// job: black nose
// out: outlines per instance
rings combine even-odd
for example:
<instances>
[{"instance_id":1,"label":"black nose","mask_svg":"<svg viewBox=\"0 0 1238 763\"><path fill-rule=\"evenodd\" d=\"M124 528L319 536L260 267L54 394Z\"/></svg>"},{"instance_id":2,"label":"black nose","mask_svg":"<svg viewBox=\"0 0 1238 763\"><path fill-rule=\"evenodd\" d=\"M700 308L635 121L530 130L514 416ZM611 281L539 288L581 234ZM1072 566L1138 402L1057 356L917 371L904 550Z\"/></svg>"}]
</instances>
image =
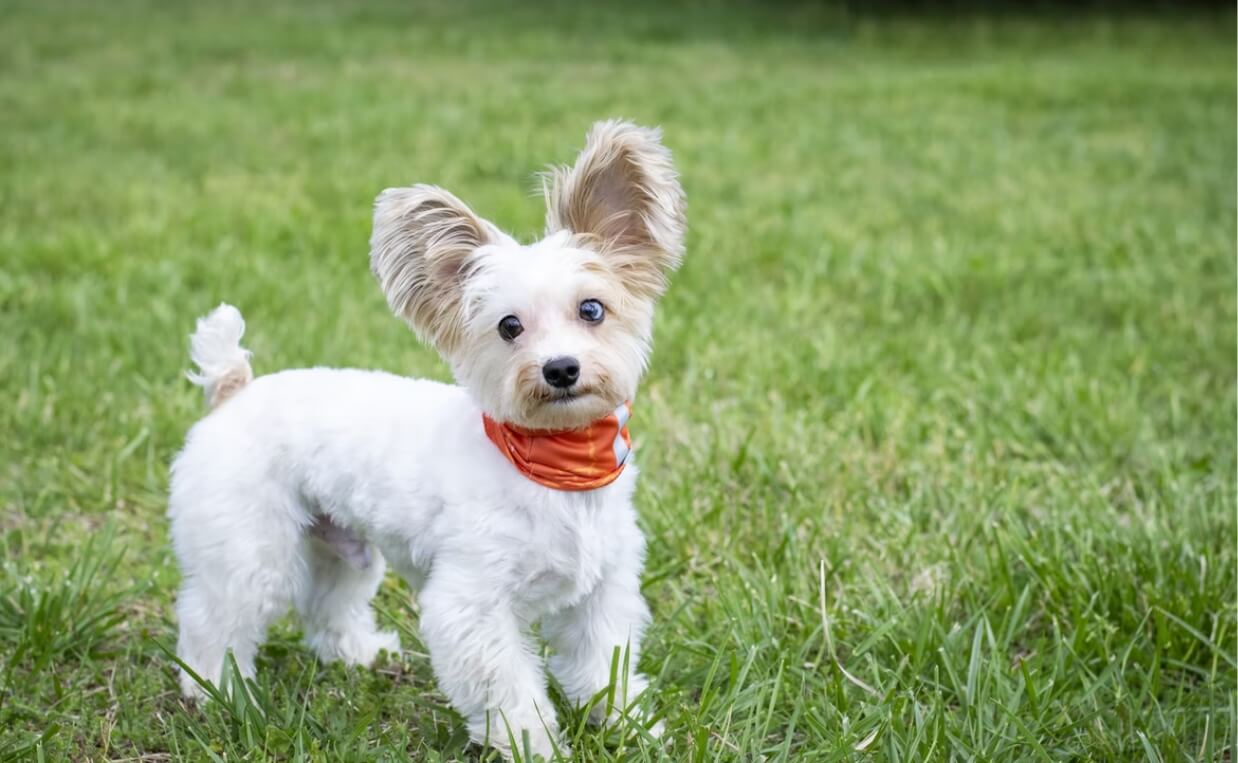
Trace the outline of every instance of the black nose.
<instances>
[{"instance_id":1,"label":"black nose","mask_svg":"<svg viewBox=\"0 0 1238 763\"><path fill-rule=\"evenodd\" d=\"M550 385L557 388L568 388L575 384L579 376L580 366L576 358L566 356L553 359L543 365L543 376Z\"/></svg>"}]
</instances>

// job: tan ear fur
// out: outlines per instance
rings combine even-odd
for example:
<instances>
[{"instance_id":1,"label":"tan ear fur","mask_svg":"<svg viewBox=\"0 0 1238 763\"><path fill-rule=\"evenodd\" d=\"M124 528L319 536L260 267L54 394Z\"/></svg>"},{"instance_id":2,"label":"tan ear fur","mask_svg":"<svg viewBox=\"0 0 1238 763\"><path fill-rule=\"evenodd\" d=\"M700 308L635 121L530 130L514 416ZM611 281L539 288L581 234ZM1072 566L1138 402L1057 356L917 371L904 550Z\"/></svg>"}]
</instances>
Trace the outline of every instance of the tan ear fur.
<instances>
[{"instance_id":1,"label":"tan ear fur","mask_svg":"<svg viewBox=\"0 0 1238 763\"><path fill-rule=\"evenodd\" d=\"M450 354L458 345L464 326L462 288L475 252L480 246L498 241L504 237L492 224L478 217L460 200L443 189L428 185L417 185L412 187L387 189L376 198L371 249L371 268L378 280L392 310L407 321L419 336L445 354Z\"/></svg>"},{"instance_id":2,"label":"tan ear fur","mask_svg":"<svg viewBox=\"0 0 1238 763\"><path fill-rule=\"evenodd\" d=\"M613 119L595 124L588 135L585 146L573 166L557 168L545 174L543 186L547 207L547 234L565 230L573 233L581 245L599 250L631 290L653 299L665 290L667 274L680 265L686 224L684 194L673 165L670 151L662 145L660 131Z\"/></svg>"}]
</instances>

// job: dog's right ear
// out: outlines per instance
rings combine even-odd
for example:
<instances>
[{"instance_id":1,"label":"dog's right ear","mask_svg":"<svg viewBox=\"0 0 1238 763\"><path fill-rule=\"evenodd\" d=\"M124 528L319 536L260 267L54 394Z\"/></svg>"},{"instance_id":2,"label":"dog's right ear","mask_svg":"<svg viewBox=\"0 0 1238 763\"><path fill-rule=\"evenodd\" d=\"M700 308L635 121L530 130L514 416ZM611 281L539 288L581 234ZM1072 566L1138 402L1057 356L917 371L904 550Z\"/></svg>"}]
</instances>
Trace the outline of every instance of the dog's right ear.
<instances>
[{"instance_id":1,"label":"dog's right ear","mask_svg":"<svg viewBox=\"0 0 1238 763\"><path fill-rule=\"evenodd\" d=\"M444 354L452 353L460 340L464 324L461 294L475 252L483 245L508 238L492 224L480 218L452 194L435 186L417 185L412 187L387 189L376 198L371 248L371 269L379 281L392 310L408 322L418 335Z\"/></svg>"}]
</instances>

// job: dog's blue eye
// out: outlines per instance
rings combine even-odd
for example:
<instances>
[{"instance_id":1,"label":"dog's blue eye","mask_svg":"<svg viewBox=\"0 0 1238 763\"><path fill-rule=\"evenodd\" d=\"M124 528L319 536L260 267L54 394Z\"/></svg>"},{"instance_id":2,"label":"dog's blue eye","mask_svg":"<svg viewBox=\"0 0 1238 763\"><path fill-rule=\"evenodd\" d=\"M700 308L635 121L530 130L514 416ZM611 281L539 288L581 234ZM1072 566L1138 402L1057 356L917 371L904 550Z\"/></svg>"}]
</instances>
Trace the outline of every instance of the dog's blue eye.
<instances>
[{"instance_id":1,"label":"dog's blue eye","mask_svg":"<svg viewBox=\"0 0 1238 763\"><path fill-rule=\"evenodd\" d=\"M513 315L508 315L501 319L498 325L498 334L506 341L512 341L523 332L523 326L519 319Z\"/></svg>"},{"instance_id":2,"label":"dog's blue eye","mask_svg":"<svg viewBox=\"0 0 1238 763\"><path fill-rule=\"evenodd\" d=\"M581 303L579 309L579 314L581 318L587 322L594 323L598 323L602 321L605 315L605 310L602 304L596 299L588 299Z\"/></svg>"}]
</instances>

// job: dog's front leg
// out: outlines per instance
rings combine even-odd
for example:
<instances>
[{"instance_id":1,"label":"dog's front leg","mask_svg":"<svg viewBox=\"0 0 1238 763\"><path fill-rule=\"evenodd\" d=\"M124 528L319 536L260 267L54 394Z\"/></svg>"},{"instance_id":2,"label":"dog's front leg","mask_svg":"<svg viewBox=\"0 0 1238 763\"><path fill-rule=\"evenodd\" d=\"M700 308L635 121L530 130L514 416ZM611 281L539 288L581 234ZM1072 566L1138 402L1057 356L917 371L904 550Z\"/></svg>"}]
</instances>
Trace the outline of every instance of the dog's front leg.
<instances>
[{"instance_id":1,"label":"dog's front leg","mask_svg":"<svg viewBox=\"0 0 1238 763\"><path fill-rule=\"evenodd\" d=\"M478 574L485 566L472 563L453 564L440 556L422 592L420 632L429 651L439 687L449 698L454 708L466 718L472 740L495 747L509 760L513 743L523 753L526 733L530 752L553 760L556 750L566 758L571 752L559 741L554 709L548 697L543 667L530 643L525 623L514 613L511 601L490 581Z\"/></svg>"},{"instance_id":2,"label":"dog's front leg","mask_svg":"<svg viewBox=\"0 0 1238 763\"><path fill-rule=\"evenodd\" d=\"M648 680L637 671L641 641L650 616L639 586L639 568L614 572L580 603L545 619L541 630L556 653L550 658L550 669L570 699L579 706L585 706L606 689L606 694L590 708L590 720L595 723L614 720L635 707L636 700L648 689ZM661 723L647 729L656 737L662 732ZM616 678L612 692L610 686L612 674Z\"/></svg>"}]
</instances>

